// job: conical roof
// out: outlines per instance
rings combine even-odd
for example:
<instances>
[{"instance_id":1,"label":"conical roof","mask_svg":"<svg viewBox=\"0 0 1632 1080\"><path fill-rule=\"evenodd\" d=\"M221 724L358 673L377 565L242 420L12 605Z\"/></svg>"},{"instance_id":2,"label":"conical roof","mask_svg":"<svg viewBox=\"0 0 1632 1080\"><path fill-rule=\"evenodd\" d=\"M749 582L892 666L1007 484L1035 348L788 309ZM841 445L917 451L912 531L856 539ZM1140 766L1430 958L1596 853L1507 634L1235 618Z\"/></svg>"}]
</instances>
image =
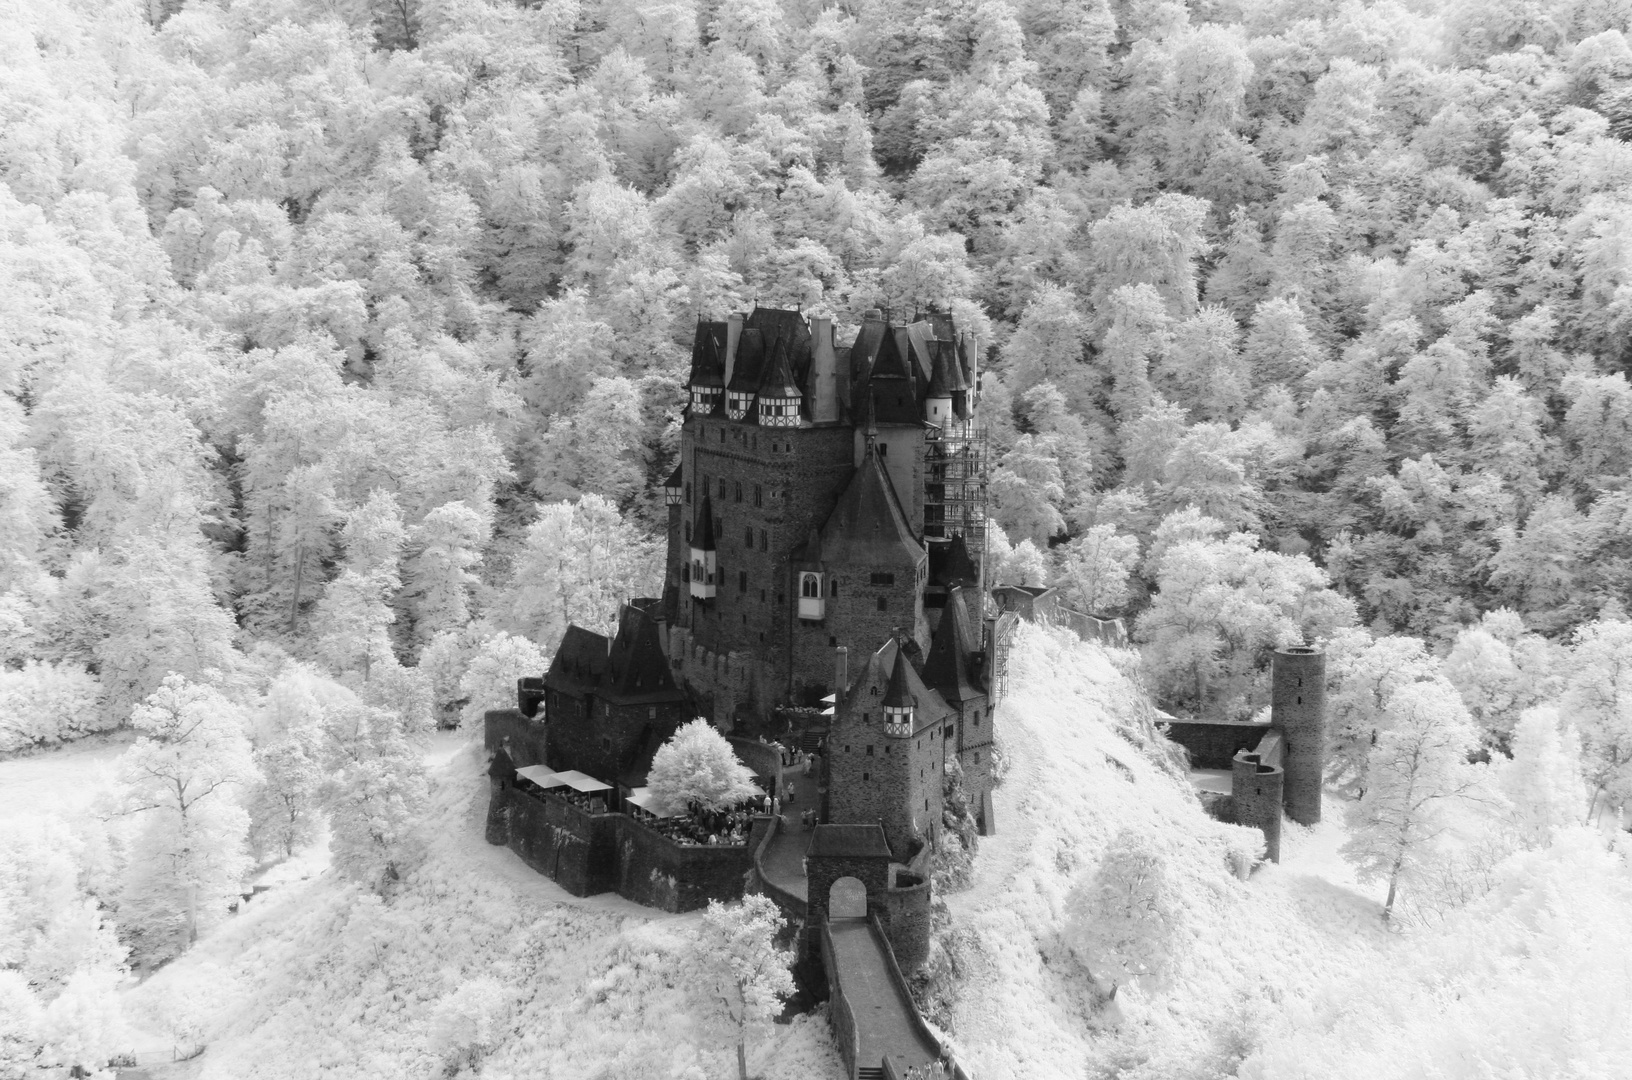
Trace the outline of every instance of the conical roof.
<instances>
[{"instance_id":1,"label":"conical roof","mask_svg":"<svg viewBox=\"0 0 1632 1080\"><path fill-rule=\"evenodd\" d=\"M683 694L674 681L662 647L656 623L646 611L630 603L621 610L618 631L610 646L602 693L625 703L635 700L679 699Z\"/></svg>"},{"instance_id":2,"label":"conical roof","mask_svg":"<svg viewBox=\"0 0 1632 1080\"><path fill-rule=\"evenodd\" d=\"M910 665L903 649L898 648L887 689L882 700L882 705L886 708L911 708L915 705L909 678Z\"/></svg>"},{"instance_id":3,"label":"conical roof","mask_svg":"<svg viewBox=\"0 0 1632 1080\"><path fill-rule=\"evenodd\" d=\"M690 547L702 551L716 550L716 545L710 499L705 490L700 498L697 520L694 526Z\"/></svg>"},{"instance_id":4,"label":"conical roof","mask_svg":"<svg viewBox=\"0 0 1632 1080\"><path fill-rule=\"evenodd\" d=\"M834 565L870 565L905 564L914 566L927 555L914 536L905 513L873 445L869 444L863 460L821 530L820 539L824 561Z\"/></svg>"},{"instance_id":5,"label":"conical roof","mask_svg":"<svg viewBox=\"0 0 1632 1080\"><path fill-rule=\"evenodd\" d=\"M905 329L891 328L890 332L884 334L870 374L870 378L911 378L907 359L903 351L907 344L901 339L905 337Z\"/></svg>"},{"instance_id":6,"label":"conical roof","mask_svg":"<svg viewBox=\"0 0 1632 1080\"><path fill-rule=\"evenodd\" d=\"M770 362L764 366L764 373L759 384L758 393L760 398L802 398L802 391L794 379L790 362L791 344L789 334L779 332L770 349Z\"/></svg>"},{"instance_id":7,"label":"conical roof","mask_svg":"<svg viewBox=\"0 0 1632 1080\"><path fill-rule=\"evenodd\" d=\"M724 361L727 338L727 323L699 320L694 338L690 379L690 385L696 387L724 387Z\"/></svg>"},{"instance_id":8,"label":"conical roof","mask_svg":"<svg viewBox=\"0 0 1632 1080\"><path fill-rule=\"evenodd\" d=\"M959 587L951 591L925 661L922 676L924 682L939 693L947 702L960 703L982 695L972 663L980 637L974 634L965 588Z\"/></svg>"},{"instance_id":9,"label":"conical roof","mask_svg":"<svg viewBox=\"0 0 1632 1080\"><path fill-rule=\"evenodd\" d=\"M733 392L753 394L758 390L765 357L765 342L761 331L753 328L744 328L739 337L732 376L727 390Z\"/></svg>"},{"instance_id":10,"label":"conical roof","mask_svg":"<svg viewBox=\"0 0 1632 1080\"><path fill-rule=\"evenodd\" d=\"M951 398L954 394L967 389L959 361L955 353L955 345L952 341L932 340L928 344L932 367L928 396L936 398Z\"/></svg>"},{"instance_id":11,"label":"conical roof","mask_svg":"<svg viewBox=\"0 0 1632 1080\"><path fill-rule=\"evenodd\" d=\"M683 463L678 463L664 483L664 488L677 488L681 486L683 482Z\"/></svg>"}]
</instances>

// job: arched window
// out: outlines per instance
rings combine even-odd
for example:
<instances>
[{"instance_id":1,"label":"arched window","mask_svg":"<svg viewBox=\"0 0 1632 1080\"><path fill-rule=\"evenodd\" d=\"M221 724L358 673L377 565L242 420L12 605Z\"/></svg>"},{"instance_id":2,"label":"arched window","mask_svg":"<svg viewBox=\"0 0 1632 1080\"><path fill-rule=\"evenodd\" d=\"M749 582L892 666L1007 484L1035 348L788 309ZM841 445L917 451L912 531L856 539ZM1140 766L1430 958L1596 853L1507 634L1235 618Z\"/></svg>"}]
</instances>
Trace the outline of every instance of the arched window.
<instances>
[{"instance_id":1,"label":"arched window","mask_svg":"<svg viewBox=\"0 0 1632 1080\"><path fill-rule=\"evenodd\" d=\"M815 598L820 596L820 580L819 575L812 573L802 574L801 593L802 597Z\"/></svg>"}]
</instances>

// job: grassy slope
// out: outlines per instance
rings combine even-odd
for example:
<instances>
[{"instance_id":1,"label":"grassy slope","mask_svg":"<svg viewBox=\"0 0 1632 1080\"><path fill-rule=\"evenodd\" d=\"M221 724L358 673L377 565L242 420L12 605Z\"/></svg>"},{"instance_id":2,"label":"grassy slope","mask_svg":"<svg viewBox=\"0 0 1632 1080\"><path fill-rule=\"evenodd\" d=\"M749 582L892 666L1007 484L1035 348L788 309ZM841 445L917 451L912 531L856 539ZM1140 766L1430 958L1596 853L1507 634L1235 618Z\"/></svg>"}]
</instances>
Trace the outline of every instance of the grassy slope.
<instances>
[{"instance_id":1,"label":"grassy slope","mask_svg":"<svg viewBox=\"0 0 1632 1080\"><path fill-rule=\"evenodd\" d=\"M1281 865L1261 867L1245 884L1229 875L1216 847L1198 839L1216 831L1184 784L1146 761L1117 728L1131 726L1131 689L1101 650L1027 627L1011 662L1011 694L998 713L1014 767L995 800L1000 834L983 841L972 890L952 896L946 1021L977 1080L1100 1077L1304 1077L1632 1075L1632 960L1632 890L1626 864L1586 834L1508 861L1492 894L1434 928L1391 934L1379 922L1380 889L1358 886L1336 851L1344 838L1341 805L1328 795L1325 822L1313 830L1287 824ZM1092 1008L1087 976L1060 936L1066 898L1119 827L1153 823L1173 840L1187 915L1179 929L1191 957L1166 989L1119 993L1120 1028ZM1620 1071L1598 1069L1620 1053ZM1533 1072L1502 1072L1517 1060ZM1607 947L1595 964L1592 943Z\"/></svg>"},{"instance_id":2,"label":"grassy slope","mask_svg":"<svg viewBox=\"0 0 1632 1080\"><path fill-rule=\"evenodd\" d=\"M493 976L510 990L515 1006L480 1074L489 1077L692 1077L724 1075L735 1067L729 1040L700 1024L701 1003L683 978L681 945L698 916L670 916L611 897L575 899L481 837L486 788L477 749L472 746L454 757L438 776L423 862L388 906L327 876L273 890L136 994L157 1001L173 993L209 1001L201 1079L440 1076L445 1060L433 1033L436 1002L473 977ZM749 1061L768 1078L824 1080L841 1072L822 1016L771 1029L754 1042Z\"/></svg>"}]
</instances>

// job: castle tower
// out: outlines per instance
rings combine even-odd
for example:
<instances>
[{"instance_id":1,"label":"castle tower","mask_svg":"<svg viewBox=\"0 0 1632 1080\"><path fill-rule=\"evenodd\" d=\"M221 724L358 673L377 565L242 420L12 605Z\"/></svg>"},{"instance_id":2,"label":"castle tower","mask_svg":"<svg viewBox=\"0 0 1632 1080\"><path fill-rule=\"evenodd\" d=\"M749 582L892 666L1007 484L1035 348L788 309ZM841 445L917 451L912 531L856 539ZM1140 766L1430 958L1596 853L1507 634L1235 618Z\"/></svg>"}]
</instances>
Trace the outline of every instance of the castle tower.
<instances>
[{"instance_id":1,"label":"castle tower","mask_svg":"<svg viewBox=\"0 0 1632 1080\"><path fill-rule=\"evenodd\" d=\"M955 719L950 709L921 681L900 641L892 638L868 659L836 704L834 727L828 739L829 822L840 824L882 824L895 860L906 862L922 843L932 843L939 830L942 810L942 732Z\"/></svg>"},{"instance_id":2,"label":"castle tower","mask_svg":"<svg viewBox=\"0 0 1632 1080\"><path fill-rule=\"evenodd\" d=\"M678 464L664 484L667 519L667 549L666 570L662 598L663 619L670 627L676 623L682 594L686 584L684 570L690 563L689 546L684 535L684 483L683 466Z\"/></svg>"},{"instance_id":3,"label":"castle tower","mask_svg":"<svg viewBox=\"0 0 1632 1080\"><path fill-rule=\"evenodd\" d=\"M1260 829L1265 836L1267 860L1279 863L1284 780L1284 769L1262 763L1259 754L1243 750L1236 754L1231 763L1234 818L1236 824Z\"/></svg>"},{"instance_id":4,"label":"castle tower","mask_svg":"<svg viewBox=\"0 0 1632 1080\"><path fill-rule=\"evenodd\" d=\"M1321 821L1321 800L1326 751L1324 655L1319 649L1299 646L1278 650L1272 656L1271 724L1282 731L1286 740L1284 792L1284 803L1287 815L1301 824L1312 825Z\"/></svg>"}]
</instances>

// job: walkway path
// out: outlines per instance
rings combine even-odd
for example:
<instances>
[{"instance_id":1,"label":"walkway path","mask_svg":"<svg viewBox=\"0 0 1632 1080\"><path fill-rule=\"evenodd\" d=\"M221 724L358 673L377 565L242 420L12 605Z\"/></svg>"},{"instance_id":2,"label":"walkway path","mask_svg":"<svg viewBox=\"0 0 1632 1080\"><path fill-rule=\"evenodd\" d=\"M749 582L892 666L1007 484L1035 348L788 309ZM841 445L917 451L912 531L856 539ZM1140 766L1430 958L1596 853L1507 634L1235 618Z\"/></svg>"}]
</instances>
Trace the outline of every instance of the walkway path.
<instances>
[{"instance_id":1,"label":"walkway path","mask_svg":"<svg viewBox=\"0 0 1632 1080\"><path fill-rule=\"evenodd\" d=\"M807 883L803 861L812 834L800 824L800 815L803 811L820 809L816 775L804 776L799 767L785 770L783 783L793 783L796 799L782 803L782 814L788 823L787 831L781 831L773 838L762 863L765 876L774 884L808 903Z\"/></svg>"},{"instance_id":2,"label":"walkway path","mask_svg":"<svg viewBox=\"0 0 1632 1080\"><path fill-rule=\"evenodd\" d=\"M939 1047L927 1039L913 1020L913 1006L891 978L881 946L864 919L829 919L828 926L834 948L834 963L842 991L852 1010L859 1039L857 1065L878 1067L887 1054L895 1061L897 1075L903 1075L908 1067L920 1066L939 1059Z\"/></svg>"}]
</instances>

